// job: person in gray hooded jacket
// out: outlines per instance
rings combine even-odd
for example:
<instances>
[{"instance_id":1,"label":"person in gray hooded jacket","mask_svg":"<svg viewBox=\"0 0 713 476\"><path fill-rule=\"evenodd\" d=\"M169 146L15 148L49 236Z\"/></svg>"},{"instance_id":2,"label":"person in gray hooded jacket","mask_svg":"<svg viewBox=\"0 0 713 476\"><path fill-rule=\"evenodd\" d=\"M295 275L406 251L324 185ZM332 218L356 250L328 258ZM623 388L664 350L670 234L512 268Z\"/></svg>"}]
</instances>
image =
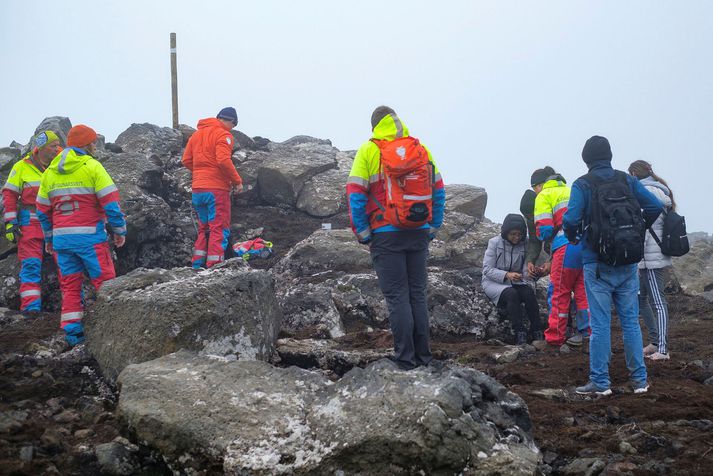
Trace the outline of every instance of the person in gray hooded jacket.
<instances>
[{"instance_id":1,"label":"person in gray hooded jacket","mask_svg":"<svg viewBox=\"0 0 713 476\"><path fill-rule=\"evenodd\" d=\"M524 218L518 214L510 214L505 217L501 230L501 235L490 238L483 262L482 285L484 291L494 304L501 308L506 310L516 336L516 343L519 345L527 343L527 334L523 322L522 303L525 307L525 313L530 323L530 329L533 339L533 344L544 343L542 324L539 315L539 307L534 291L531 286L527 284L527 264L526 260L527 238L527 228Z\"/></svg>"},{"instance_id":2,"label":"person in gray hooded jacket","mask_svg":"<svg viewBox=\"0 0 713 476\"><path fill-rule=\"evenodd\" d=\"M640 313L647 328L650 342L644 349L645 356L652 360L666 360L670 358L667 348L668 320L668 309L667 302L664 292L664 268L672 265L671 257L664 255L655 240L648 231L645 239L644 258L639 264L640 291L639 298ZM629 173L639 179L640 183L661 202L665 210L652 225L651 229L659 238L663 236L664 218L666 211L675 210L675 202L671 191L666 182L654 173L651 164L642 160L637 160L630 165L628 169Z\"/></svg>"}]
</instances>

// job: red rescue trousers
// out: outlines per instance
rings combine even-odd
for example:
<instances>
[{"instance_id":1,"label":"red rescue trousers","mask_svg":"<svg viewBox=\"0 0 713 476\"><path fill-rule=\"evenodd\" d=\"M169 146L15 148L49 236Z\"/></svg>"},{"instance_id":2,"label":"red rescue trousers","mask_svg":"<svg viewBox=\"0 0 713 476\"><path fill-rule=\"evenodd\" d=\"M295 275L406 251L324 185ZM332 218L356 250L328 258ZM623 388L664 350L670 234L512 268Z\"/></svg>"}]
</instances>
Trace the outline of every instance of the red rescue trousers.
<instances>
[{"instance_id":1,"label":"red rescue trousers","mask_svg":"<svg viewBox=\"0 0 713 476\"><path fill-rule=\"evenodd\" d=\"M548 343L559 346L565 342L568 319L572 292L573 293L578 313L583 311L588 314L588 305L584 283L584 276L581 261L581 252L580 245L573 245L569 244L560 247L553 253L551 265L551 273L550 277L553 288L550 311L547 330L545 332L545 338Z\"/></svg>"},{"instance_id":2,"label":"red rescue trousers","mask_svg":"<svg viewBox=\"0 0 713 476\"><path fill-rule=\"evenodd\" d=\"M20 309L23 311L41 311L41 274L44 246L44 239L40 223L36 219L32 219L28 225L21 226L21 235L18 240L18 258L21 264L21 268L19 276L20 280Z\"/></svg>"},{"instance_id":3,"label":"red rescue trousers","mask_svg":"<svg viewBox=\"0 0 713 476\"><path fill-rule=\"evenodd\" d=\"M98 290L104 282L116 276L108 241L97 244L78 247L70 250L56 250L55 255L59 270L59 278L62 295L61 328L64 328L67 324L81 322L83 317L84 307L82 296L82 285L86 271L94 287Z\"/></svg>"},{"instance_id":4,"label":"red rescue trousers","mask_svg":"<svg viewBox=\"0 0 713 476\"><path fill-rule=\"evenodd\" d=\"M198 235L194 245L192 256L192 268L210 267L222 261L228 246L228 240L230 233L231 207L230 192L225 190L217 190L195 189L192 195L192 204L197 214L199 223L198 230Z\"/></svg>"}]
</instances>

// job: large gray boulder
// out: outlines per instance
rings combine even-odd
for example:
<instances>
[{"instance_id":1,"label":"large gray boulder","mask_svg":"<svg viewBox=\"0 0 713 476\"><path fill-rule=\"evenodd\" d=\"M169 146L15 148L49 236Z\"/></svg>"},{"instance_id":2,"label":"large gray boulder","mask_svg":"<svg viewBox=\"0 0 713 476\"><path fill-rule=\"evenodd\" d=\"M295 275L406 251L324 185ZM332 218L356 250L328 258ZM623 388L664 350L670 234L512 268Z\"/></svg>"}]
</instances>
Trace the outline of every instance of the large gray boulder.
<instances>
[{"instance_id":1,"label":"large gray boulder","mask_svg":"<svg viewBox=\"0 0 713 476\"><path fill-rule=\"evenodd\" d=\"M300 242L275 266L274 272L282 278L312 277L318 274L324 278L333 276L337 273L352 273L367 272L373 269L368 247L360 244L356 240L350 229L336 229L334 230L318 230L304 240Z\"/></svg>"},{"instance_id":2,"label":"large gray boulder","mask_svg":"<svg viewBox=\"0 0 713 476\"><path fill-rule=\"evenodd\" d=\"M121 147L124 152L130 152L142 154L154 154L163 157L181 154L183 143L183 133L179 130L174 129L167 127L162 127L147 123L140 124L134 123L117 137L115 144Z\"/></svg>"},{"instance_id":3,"label":"large gray boulder","mask_svg":"<svg viewBox=\"0 0 713 476\"><path fill-rule=\"evenodd\" d=\"M315 176L304 185L299 195L296 207L309 215L320 218L332 216L347 210L345 187L349 171L345 171L337 169L333 169Z\"/></svg>"},{"instance_id":4,"label":"large gray boulder","mask_svg":"<svg viewBox=\"0 0 713 476\"><path fill-rule=\"evenodd\" d=\"M487 191L483 188L470 185L460 184L448 184L446 187L446 210L451 211L460 212L475 218L479 222L483 220L487 204Z\"/></svg>"},{"instance_id":5,"label":"large gray boulder","mask_svg":"<svg viewBox=\"0 0 713 476\"><path fill-rule=\"evenodd\" d=\"M337 150L329 145L309 141L295 144L271 144L270 152L257 152L255 159L261 163L257 175L260 199L271 205L282 205L294 208L297 204L299 196L306 182L316 175L337 167L336 156Z\"/></svg>"},{"instance_id":6,"label":"large gray boulder","mask_svg":"<svg viewBox=\"0 0 713 476\"><path fill-rule=\"evenodd\" d=\"M460 367L445 368L438 371L423 368L409 372L399 371L388 359L377 362L364 369L354 368L335 383L320 374L293 367L277 368L263 362L225 362L180 351L146 363L127 367L120 376L119 417L141 442L157 449L176 472L192 473L194 468L213 468L228 475L319 474L491 474L534 475L541 456L531 437L531 421L524 401L491 378L476 370Z\"/></svg>"},{"instance_id":7,"label":"large gray boulder","mask_svg":"<svg viewBox=\"0 0 713 476\"><path fill-rule=\"evenodd\" d=\"M139 269L104 284L85 320L85 330L89 349L98 362L105 376L114 380L125 366L150 360L183 348L203 353L242 359L256 359L269 360L273 355L282 314L275 298L272 278L266 271L250 270L241 260L233 259L206 270L198 271L189 268L145 270Z\"/></svg>"}]
</instances>

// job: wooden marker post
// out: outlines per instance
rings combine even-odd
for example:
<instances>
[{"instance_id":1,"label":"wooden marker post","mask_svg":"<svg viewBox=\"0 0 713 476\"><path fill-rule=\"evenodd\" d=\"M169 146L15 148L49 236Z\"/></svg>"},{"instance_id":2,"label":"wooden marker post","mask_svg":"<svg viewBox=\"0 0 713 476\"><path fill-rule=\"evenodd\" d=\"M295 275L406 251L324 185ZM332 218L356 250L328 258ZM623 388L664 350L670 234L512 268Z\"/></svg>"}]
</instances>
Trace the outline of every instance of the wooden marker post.
<instances>
[{"instance_id":1,"label":"wooden marker post","mask_svg":"<svg viewBox=\"0 0 713 476\"><path fill-rule=\"evenodd\" d=\"M174 129L178 129L179 122L178 111L177 75L177 63L176 40L176 33L170 33L170 44L171 66L171 78L172 100L172 124Z\"/></svg>"}]
</instances>

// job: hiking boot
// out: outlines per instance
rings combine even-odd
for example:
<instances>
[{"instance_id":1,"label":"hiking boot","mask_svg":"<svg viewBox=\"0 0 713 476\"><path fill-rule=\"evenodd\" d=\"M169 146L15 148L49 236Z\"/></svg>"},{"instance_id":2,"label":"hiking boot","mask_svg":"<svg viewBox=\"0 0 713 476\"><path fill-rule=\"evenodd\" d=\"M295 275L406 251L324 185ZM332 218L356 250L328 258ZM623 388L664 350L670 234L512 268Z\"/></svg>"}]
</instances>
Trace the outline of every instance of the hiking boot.
<instances>
[{"instance_id":1,"label":"hiking boot","mask_svg":"<svg viewBox=\"0 0 713 476\"><path fill-rule=\"evenodd\" d=\"M575 347L581 346L583 342L583 336L581 333L577 332L576 333L566 340L566 344Z\"/></svg>"},{"instance_id":2,"label":"hiking boot","mask_svg":"<svg viewBox=\"0 0 713 476\"><path fill-rule=\"evenodd\" d=\"M397 366L399 370L405 371L409 371L414 369L415 367L414 365L409 363L398 360L393 356L390 356L386 358L391 361Z\"/></svg>"},{"instance_id":3,"label":"hiking boot","mask_svg":"<svg viewBox=\"0 0 713 476\"><path fill-rule=\"evenodd\" d=\"M656 345L652 344L650 344L643 348L644 357L645 356L647 356L657 352L658 349Z\"/></svg>"},{"instance_id":4,"label":"hiking boot","mask_svg":"<svg viewBox=\"0 0 713 476\"><path fill-rule=\"evenodd\" d=\"M578 387L575 390L576 393L580 395L587 395L608 396L612 394L611 388L602 389L596 386L593 382L590 382L585 385Z\"/></svg>"},{"instance_id":5,"label":"hiking boot","mask_svg":"<svg viewBox=\"0 0 713 476\"><path fill-rule=\"evenodd\" d=\"M651 354L646 356L648 359L656 361L661 360L669 360L670 358L669 354L664 354L657 351Z\"/></svg>"},{"instance_id":6,"label":"hiking boot","mask_svg":"<svg viewBox=\"0 0 713 476\"><path fill-rule=\"evenodd\" d=\"M521 331L516 333L516 345L523 345L527 344L527 332L523 331Z\"/></svg>"},{"instance_id":7,"label":"hiking boot","mask_svg":"<svg viewBox=\"0 0 713 476\"><path fill-rule=\"evenodd\" d=\"M634 394L640 394L647 393L649 388L649 386L648 382L644 382L642 383L635 383L632 385Z\"/></svg>"}]
</instances>

